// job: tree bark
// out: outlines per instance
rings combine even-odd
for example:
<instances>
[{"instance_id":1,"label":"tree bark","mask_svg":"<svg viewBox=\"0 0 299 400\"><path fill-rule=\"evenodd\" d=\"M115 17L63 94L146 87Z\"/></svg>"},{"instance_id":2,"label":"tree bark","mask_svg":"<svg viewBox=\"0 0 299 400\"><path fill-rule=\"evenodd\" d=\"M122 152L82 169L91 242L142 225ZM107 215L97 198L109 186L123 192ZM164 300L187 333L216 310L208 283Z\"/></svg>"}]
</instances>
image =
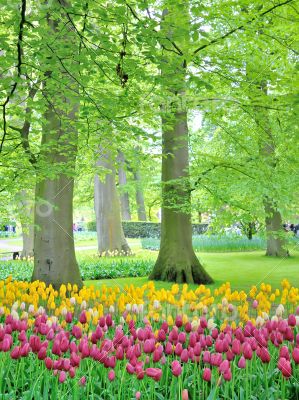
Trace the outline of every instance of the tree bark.
<instances>
[{"instance_id":1,"label":"tree bark","mask_svg":"<svg viewBox=\"0 0 299 400\"><path fill-rule=\"evenodd\" d=\"M20 199L21 197L20 204L21 208L20 217L22 232L22 239L23 245L21 254L21 258L33 257L34 253L34 206L32 201L30 201L28 194L24 189L20 193Z\"/></svg>"},{"instance_id":2,"label":"tree bark","mask_svg":"<svg viewBox=\"0 0 299 400\"><path fill-rule=\"evenodd\" d=\"M50 52L44 63L49 62L49 70L46 74L47 79L43 89L43 97L52 101L46 101L40 153L38 162L35 198L34 262L34 268L32 280L40 280L57 288L62 284L71 283L82 287L82 282L78 265L76 261L73 232L73 192L78 133L76 128L77 122L79 98L75 93L78 89L73 79L63 69L55 56ZM71 30L66 30L66 35L58 36L56 29L59 15L64 16L61 4L56 2L57 7L53 8L53 16L48 15L49 36L53 36L53 46L65 46L72 51L74 37ZM61 82L51 79L53 64L58 68L54 71L61 74ZM68 86L75 89L71 91L67 89Z\"/></svg>"},{"instance_id":3,"label":"tree bark","mask_svg":"<svg viewBox=\"0 0 299 400\"><path fill-rule=\"evenodd\" d=\"M143 190L142 186L141 177L140 171L138 169L134 171L134 177L136 188L136 203L137 207L138 221L145 221L147 220L146 213L144 198Z\"/></svg>"},{"instance_id":4,"label":"tree bark","mask_svg":"<svg viewBox=\"0 0 299 400\"><path fill-rule=\"evenodd\" d=\"M161 73L164 85L165 99L169 100L169 104L165 103L161 106L162 122L162 206L161 241L159 255L149 279L171 281L181 283L211 283L212 279L203 268L195 254L192 244L191 201L189 171L189 156L187 115L185 89L186 61L181 55L176 55L172 52L165 53L165 58L161 63ZM189 13L187 5L172 3L170 10L163 10L161 30L172 38L177 36L182 39L176 43L182 53L189 48ZM177 15L181 16L185 28L183 37L183 31L177 32L175 20Z\"/></svg>"},{"instance_id":5,"label":"tree bark","mask_svg":"<svg viewBox=\"0 0 299 400\"><path fill-rule=\"evenodd\" d=\"M168 128L169 122L164 119L162 121L163 136L162 157L162 210L161 233L161 241L159 254L150 279L170 281L181 283L185 282L190 283L210 283L213 281L203 268L195 254L192 245L192 231L190 205L189 176L188 170L189 166L188 132L187 121L187 113L178 111L174 115L174 122L171 129Z\"/></svg>"},{"instance_id":6,"label":"tree bark","mask_svg":"<svg viewBox=\"0 0 299 400\"><path fill-rule=\"evenodd\" d=\"M115 168L112 162L112 154L107 150L105 154L101 154L97 163L97 166L104 168L108 171L102 181L97 174L95 177L94 188L94 200L96 219L96 223L98 243L98 251L100 255L127 255L132 253L125 238L122 226L121 219L120 203L115 181ZM100 154L102 151L100 148Z\"/></svg>"},{"instance_id":7,"label":"tree bark","mask_svg":"<svg viewBox=\"0 0 299 400\"><path fill-rule=\"evenodd\" d=\"M131 219L130 204L129 197L129 193L126 191L125 187L127 183L127 179L126 172L124 167L125 163L125 158L123 152L119 151L118 152L118 160L119 164L118 171L118 176L120 191L120 196L121 212L122 220L126 221L130 221Z\"/></svg>"},{"instance_id":8,"label":"tree bark","mask_svg":"<svg viewBox=\"0 0 299 400\"><path fill-rule=\"evenodd\" d=\"M281 214L273 205L269 199L265 199L264 204L266 217L265 218L266 229L267 243L266 256L284 257L289 256L289 252L286 248L286 241L284 237L283 226Z\"/></svg>"}]
</instances>

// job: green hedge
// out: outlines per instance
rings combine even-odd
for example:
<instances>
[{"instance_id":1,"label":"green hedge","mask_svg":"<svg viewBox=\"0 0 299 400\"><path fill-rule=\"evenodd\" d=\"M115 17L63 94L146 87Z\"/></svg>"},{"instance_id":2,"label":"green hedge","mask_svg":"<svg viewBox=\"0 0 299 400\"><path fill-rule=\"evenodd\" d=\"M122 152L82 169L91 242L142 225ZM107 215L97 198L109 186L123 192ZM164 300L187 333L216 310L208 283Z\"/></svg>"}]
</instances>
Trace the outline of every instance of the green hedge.
<instances>
[{"instance_id":1,"label":"green hedge","mask_svg":"<svg viewBox=\"0 0 299 400\"><path fill-rule=\"evenodd\" d=\"M95 256L79 259L78 262L81 276L83 280L112 279L126 277L141 277L149 275L153 268L154 260L145 260L133 257L117 258L109 258ZM0 261L0 280L6 279L8 276L12 276L13 280L17 280L30 281L33 270L33 261L17 260L11 260L9 261Z\"/></svg>"},{"instance_id":2,"label":"green hedge","mask_svg":"<svg viewBox=\"0 0 299 400\"><path fill-rule=\"evenodd\" d=\"M152 222L139 222L125 221L121 224L123 224L124 233L127 238L160 238L160 228L161 224ZM208 228L208 224L193 224L193 235L200 235L206 232L207 228ZM87 224L88 230L92 231L96 231L96 225L95 221L91 221Z\"/></svg>"}]
</instances>

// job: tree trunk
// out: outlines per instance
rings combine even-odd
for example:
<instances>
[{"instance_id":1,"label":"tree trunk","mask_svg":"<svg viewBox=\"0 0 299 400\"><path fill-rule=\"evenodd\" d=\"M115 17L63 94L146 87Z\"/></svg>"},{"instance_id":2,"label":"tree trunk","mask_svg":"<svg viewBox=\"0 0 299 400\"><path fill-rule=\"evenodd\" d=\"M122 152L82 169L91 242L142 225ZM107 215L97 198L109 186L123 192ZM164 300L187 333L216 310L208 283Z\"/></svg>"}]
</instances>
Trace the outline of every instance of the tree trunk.
<instances>
[{"instance_id":1,"label":"tree trunk","mask_svg":"<svg viewBox=\"0 0 299 400\"><path fill-rule=\"evenodd\" d=\"M125 255L132 254L124 235L121 220L120 203L115 181L115 168L112 162L110 152L106 152L105 154L101 154L97 163L97 166L102 167L111 172L107 173L102 182L97 174L95 177L94 198L98 244L98 250L100 255Z\"/></svg>"},{"instance_id":2,"label":"tree trunk","mask_svg":"<svg viewBox=\"0 0 299 400\"><path fill-rule=\"evenodd\" d=\"M161 63L161 73L164 86L163 90L164 98L170 102L161 105L162 119L162 206L161 241L159 255L149 279L171 281L181 283L211 283L212 279L203 268L195 254L192 244L191 203L189 171L189 161L188 132L185 90L186 61L180 55L176 55L172 52L165 53L165 58ZM172 38L177 36L181 39L177 44L183 52L188 50L190 44L189 37L189 13L187 4L171 3L171 9L163 11L161 30ZM185 27L184 31L176 32L176 18L179 13Z\"/></svg>"},{"instance_id":3,"label":"tree trunk","mask_svg":"<svg viewBox=\"0 0 299 400\"><path fill-rule=\"evenodd\" d=\"M42 61L45 63L49 62L49 70L46 74L47 79L43 91L43 97L52 101L46 101L40 154L38 163L35 199L34 263L34 268L32 280L40 280L57 288L62 284L71 283L81 287L82 283L78 265L76 261L73 233L73 192L78 133L76 129L79 99L76 93L78 89L74 81L64 70L60 70L61 66L56 56L49 52L49 56ZM63 15L62 6L57 2L57 7L53 8L53 17L48 13L49 36L54 36L52 46L64 46L72 51L74 37L71 30L66 30L66 35L58 36L56 31L59 13ZM55 63L55 74L61 73L61 79L51 80L51 70ZM75 90L68 90L69 86Z\"/></svg>"},{"instance_id":4,"label":"tree trunk","mask_svg":"<svg viewBox=\"0 0 299 400\"><path fill-rule=\"evenodd\" d=\"M24 189L20 193L20 199L21 197L20 204L21 207L20 212L20 218L22 230L22 236L23 246L21 254L21 258L33 257L34 253L34 206L32 201L30 201L28 194Z\"/></svg>"},{"instance_id":5,"label":"tree trunk","mask_svg":"<svg viewBox=\"0 0 299 400\"><path fill-rule=\"evenodd\" d=\"M264 204L266 216L265 219L266 228L267 242L266 256L286 257L290 254L286 248L286 241L284 237L282 218L280 212L274 207L269 200L265 200Z\"/></svg>"},{"instance_id":6,"label":"tree trunk","mask_svg":"<svg viewBox=\"0 0 299 400\"><path fill-rule=\"evenodd\" d=\"M135 170L137 171L134 171L134 178L136 186L136 203L137 207L138 221L147 221L146 212L142 184L141 179L141 175L139 170Z\"/></svg>"},{"instance_id":7,"label":"tree trunk","mask_svg":"<svg viewBox=\"0 0 299 400\"><path fill-rule=\"evenodd\" d=\"M119 151L118 152L118 163L119 161L118 175L120 191L120 196L121 212L122 220L126 221L130 221L131 219L130 205L129 198L129 193L125 190L125 186L127 182L126 172L124 168L125 162L125 158L123 152Z\"/></svg>"},{"instance_id":8,"label":"tree trunk","mask_svg":"<svg viewBox=\"0 0 299 400\"><path fill-rule=\"evenodd\" d=\"M169 122L164 119L162 121L163 137L162 156L162 210L161 233L161 242L159 254L150 279L169 281L181 283L185 282L190 283L210 283L213 281L203 268L195 254L192 245L192 231L190 205L189 176L188 170L189 162L187 115L185 111L181 112L177 111L174 115L174 122L171 129L168 128Z\"/></svg>"}]
</instances>

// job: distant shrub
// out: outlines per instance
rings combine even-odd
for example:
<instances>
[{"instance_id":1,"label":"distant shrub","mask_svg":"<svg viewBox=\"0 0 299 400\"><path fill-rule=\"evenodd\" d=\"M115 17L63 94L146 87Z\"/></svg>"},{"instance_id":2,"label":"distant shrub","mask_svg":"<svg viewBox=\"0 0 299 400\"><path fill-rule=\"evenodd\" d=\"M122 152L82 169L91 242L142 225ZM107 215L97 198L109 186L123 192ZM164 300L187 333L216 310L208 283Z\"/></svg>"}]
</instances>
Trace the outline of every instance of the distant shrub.
<instances>
[{"instance_id":1,"label":"distant shrub","mask_svg":"<svg viewBox=\"0 0 299 400\"><path fill-rule=\"evenodd\" d=\"M122 223L124 231L125 237L130 238L160 238L161 223L148 222L136 221L137 222L131 221L123 221ZM194 235L200 235L206 232L207 228L208 228L208 224L193 224L192 226ZM95 221L91 221L87 224L88 230L92 231L96 231L96 225Z\"/></svg>"},{"instance_id":2,"label":"distant shrub","mask_svg":"<svg viewBox=\"0 0 299 400\"><path fill-rule=\"evenodd\" d=\"M95 256L91 257L79 257L78 262L82 280L88 280L109 279L127 277L136 277L147 276L151 271L154 264L154 260L145 260L132 257L123 258L119 257L107 258ZM9 261L0 261L0 280L6 279L10 274L14 280L30 281L33 270L33 261L15 260L16 261L11 260Z\"/></svg>"},{"instance_id":3,"label":"distant shrub","mask_svg":"<svg viewBox=\"0 0 299 400\"><path fill-rule=\"evenodd\" d=\"M266 242L264 238L260 237L254 237L251 241L247 237L241 236L233 236L211 235L202 235L198 236L193 236L193 246L195 251L210 252L223 252L246 251L263 250L266 246ZM160 244L160 240L155 238L144 238L141 242L143 249L155 250L159 250Z\"/></svg>"}]
</instances>

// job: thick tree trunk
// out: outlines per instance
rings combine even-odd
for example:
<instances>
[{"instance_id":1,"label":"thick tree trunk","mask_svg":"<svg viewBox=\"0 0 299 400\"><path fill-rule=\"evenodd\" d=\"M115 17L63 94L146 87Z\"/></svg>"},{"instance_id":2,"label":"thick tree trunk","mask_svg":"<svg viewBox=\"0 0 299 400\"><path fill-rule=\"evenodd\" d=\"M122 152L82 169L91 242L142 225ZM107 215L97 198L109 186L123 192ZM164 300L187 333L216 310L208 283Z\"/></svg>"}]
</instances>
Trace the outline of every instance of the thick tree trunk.
<instances>
[{"instance_id":1,"label":"thick tree trunk","mask_svg":"<svg viewBox=\"0 0 299 400\"><path fill-rule=\"evenodd\" d=\"M134 171L134 177L136 188L136 203L137 207L138 221L147 221L146 212L142 184L141 179L141 175L139 170L135 170L137 171Z\"/></svg>"},{"instance_id":2,"label":"thick tree trunk","mask_svg":"<svg viewBox=\"0 0 299 400\"><path fill-rule=\"evenodd\" d=\"M161 64L161 72L163 79L165 98L169 101L161 106L162 116L162 206L161 239L159 254L152 273L149 279L193 283L211 283L212 279L203 268L195 254L192 245L191 204L189 172L189 162L188 133L185 87L186 61L182 57L171 52L165 52L165 58ZM188 50L190 44L189 37L189 16L188 3L181 4L173 2L168 4L171 9L163 11L161 30L172 38L177 36L179 40L176 44L180 47L181 51ZM179 12L185 27L184 31L176 32L176 19Z\"/></svg>"},{"instance_id":3,"label":"thick tree trunk","mask_svg":"<svg viewBox=\"0 0 299 400\"><path fill-rule=\"evenodd\" d=\"M49 56L44 59L44 63L49 61L49 70L46 74L47 78L43 93L43 97L52 101L46 101L40 154L38 163L35 199L34 264L32 280L40 280L57 288L62 284L71 283L82 287L82 282L78 265L76 261L73 233L73 192L78 133L76 129L79 99L76 93L78 89L74 81L64 70L60 71L61 65L54 54L49 51ZM52 15L50 10L48 16L49 35L54 36L52 46L64 46L72 51L75 38L71 30L66 30L66 35L58 36L56 29L58 22L57 18L64 13L62 6L57 2ZM51 69L55 63L55 72L61 74L61 79L51 80ZM64 63L70 62L66 56ZM68 90L69 86L75 90ZM71 52L69 58L73 56Z\"/></svg>"},{"instance_id":4,"label":"thick tree trunk","mask_svg":"<svg viewBox=\"0 0 299 400\"><path fill-rule=\"evenodd\" d=\"M156 280L172 281L180 283L210 283L213 281L203 268L195 254L192 245L192 231L190 205L189 176L188 170L189 166L188 136L187 115L185 111L181 112L177 111L174 115L173 127L169 128L169 121L162 120L163 135L162 158L162 210L161 233L161 242L159 254L150 278Z\"/></svg>"},{"instance_id":5,"label":"thick tree trunk","mask_svg":"<svg viewBox=\"0 0 299 400\"><path fill-rule=\"evenodd\" d=\"M266 256L286 257L290 254L286 248L286 241L284 237L284 233L283 229L282 218L280 213L271 203L271 202L266 200L264 204L266 216L265 219L266 227L267 243Z\"/></svg>"},{"instance_id":6,"label":"thick tree trunk","mask_svg":"<svg viewBox=\"0 0 299 400\"><path fill-rule=\"evenodd\" d=\"M34 206L32 201L30 201L28 194L24 189L20 193L20 208L21 214L20 212L20 217L22 232L22 239L23 245L21 254L21 258L33 257L34 253Z\"/></svg>"},{"instance_id":7,"label":"thick tree trunk","mask_svg":"<svg viewBox=\"0 0 299 400\"><path fill-rule=\"evenodd\" d=\"M131 219L130 205L129 198L129 194L126 190L125 187L127 183L127 179L126 172L124 167L125 163L125 158L123 152L119 151L118 152L118 160L119 164L118 171L118 176L120 191L120 196L121 212L122 220L126 221L130 221Z\"/></svg>"},{"instance_id":8,"label":"thick tree trunk","mask_svg":"<svg viewBox=\"0 0 299 400\"><path fill-rule=\"evenodd\" d=\"M115 168L112 162L110 152L101 155L97 163L97 166L102 167L111 172L107 173L102 182L97 174L95 177L94 198L98 244L98 251L100 255L127 255L132 253L125 238L122 226L121 220L120 203L115 181Z\"/></svg>"}]
</instances>

